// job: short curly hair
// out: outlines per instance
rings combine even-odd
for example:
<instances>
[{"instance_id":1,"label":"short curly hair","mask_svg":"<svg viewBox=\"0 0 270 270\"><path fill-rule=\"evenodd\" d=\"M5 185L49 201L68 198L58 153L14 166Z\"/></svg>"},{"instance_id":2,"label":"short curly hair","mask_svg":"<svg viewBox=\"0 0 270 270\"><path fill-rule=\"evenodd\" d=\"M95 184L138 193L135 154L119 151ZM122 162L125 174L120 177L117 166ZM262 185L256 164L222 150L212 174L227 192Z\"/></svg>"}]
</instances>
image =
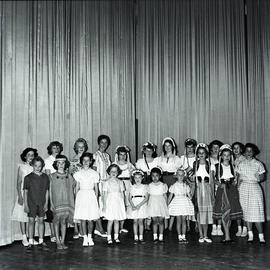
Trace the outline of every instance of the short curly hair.
<instances>
[{"instance_id":1,"label":"short curly hair","mask_svg":"<svg viewBox=\"0 0 270 270\"><path fill-rule=\"evenodd\" d=\"M108 175L109 174L110 174L111 169L113 168L117 168L118 173L117 176L119 176L122 172L122 171L118 165L116 164L111 164L107 169L106 171Z\"/></svg>"},{"instance_id":2,"label":"short curly hair","mask_svg":"<svg viewBox=\"0 0 270 270\"><path fill-rule=\"evenodd\" d=\"M87 152L88 148L88 145L85 139L83 138L78 138L75 142L73 148L76 154L78 154L77 144L81 142L83 143L85 148L85 152Z\"/></svg>"},{"instance_id":3,"label":"short curly hair","mask_svg":"<svg viewBox=\"0 0 270 270\"><path fill-rule=\"evenodd\" d=\"M52 163L54 164L52 165L55 170L58 170L57 163L58 163L57 159L66 159L65 164L64 170L68 169L70 167L70 163L67 157L64 155L59 154L59 155L56 156L56 160Z\"/></svg>"},{"instance_id":4,"label":"short curly hair","mask_svg":"<svg viewBox=\"0 0 270 270\"><path fill-rule=\"evenodd\" d=\"M27 149L26 147L20 155L21 160L24 162L26 162L26 155L31 151L35 152L34 153L34 157L37 157L38 155L37 149L29 147L27 147Z\"/></svg>"},{"instance_id":5,"label":"short curly hair","mask_svg":"<svg viewBox=\"0 0 270 270\"><path fill-rule=\"evenodd\" d=\"M60 150L59 154L61 154L61 153L63 150L63 144L58 141L53 141L48 145L47 150L48 154L50 155L52 154L52 150L53 146L58 146Z\"/></svg>"},{"instance_id":6,"label":"short curly hair","mask_svg":"<svg viewBox=\"0 0 270 270\"><path fill-rule=\"evenodd\" d=\"M42 170L44 168L45 164L44 159L43 161L42 157L38 156L36 158L35 156L31 163L31 164L33 167L36 162L41 162L42 166Z\"/></svg>"},{"instance_id":7,"label":"short curly hair","mask_svg":"<svg viewBox=\"0 0 270 270\"><path fill-rule=\"evenodd\" d=\"M240 149L240 152L243 153L244 151L244 149L245 147L243 143L237 141L232 144L232 149L233 149L235 145L239 145Z\"/></svg>"},{"instance_id":8,"label":"short curly hair","mask_svg":"<svg viewBox=\"0 0 270 270\"><path fill-rule=\"evenodd\" d=\"M83 163L83 159L86 157L88 157L90 160L90 167L94 164L95 160L93 157L93 154L88 152L84 152L80 158L80 162L81 166Z\"/></svg>"},{"instance_id":9,"label":"short curly hair","mask_svg":"<svg viewBox=\"0 0 270 270\"><path fill-rule=\"evenodd\" d=\"M252 148L253 152L253 156L257 156L260 152L259 148L258 147L258 146L253 143L246 143L244 147L244 151L245 153L247 148Z\"/></svg>"},{"instance_id":10,"label":"short curly hair","mask_svg":"<svg viewBox=\"0 0 270 270\"><path fill-rule=\"evenodd\" d=\"M108 148L110 146L111 142L111 140L109 136L103 134L99 136L98 135L97 143L100 144L100 141L104 139L106 139L108 144Z\"/></svg>"}]
</instances>

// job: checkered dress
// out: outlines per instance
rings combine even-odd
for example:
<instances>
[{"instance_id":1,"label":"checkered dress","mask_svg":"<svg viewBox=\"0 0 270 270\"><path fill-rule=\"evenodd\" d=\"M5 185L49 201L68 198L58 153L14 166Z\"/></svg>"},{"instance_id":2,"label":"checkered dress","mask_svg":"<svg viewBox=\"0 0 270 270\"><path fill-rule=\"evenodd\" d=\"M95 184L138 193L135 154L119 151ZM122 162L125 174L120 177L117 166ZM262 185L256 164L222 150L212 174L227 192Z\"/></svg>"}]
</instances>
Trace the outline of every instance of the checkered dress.
<instances>
[{"instance_id":1,"label":"checkered dress","mask_svg":"<svg viewBox=\"0 0 270 270\"><path fill-rule=\"evenodd\" d=\"M263 164L259 161L255 159L251 160L245 160L241 162L235 170L239 175L240 182L241 182L239 187L240 203L243 210L243 217L246 222L265 222L264 208L263 195L261 187L259 183L259 175L266 173Z\"/></svg>"}]
</instances>

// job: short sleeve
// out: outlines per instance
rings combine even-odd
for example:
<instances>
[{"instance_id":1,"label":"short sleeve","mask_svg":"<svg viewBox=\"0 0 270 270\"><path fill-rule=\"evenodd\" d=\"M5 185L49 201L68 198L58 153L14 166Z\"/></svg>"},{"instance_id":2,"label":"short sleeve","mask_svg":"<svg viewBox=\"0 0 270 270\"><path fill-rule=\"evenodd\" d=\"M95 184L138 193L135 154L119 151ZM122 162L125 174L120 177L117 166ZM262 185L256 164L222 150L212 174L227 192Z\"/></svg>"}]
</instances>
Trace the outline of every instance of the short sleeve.
<instances>
[{"instance_id":1,"label":"short sleeve","mask_svg":"<svg viewBox=\"0 0 270 270\"><path fill-rule=\"evenodd\" d=\"M163 186L163 193L167 193L168 192L168 188L167 184L164 183Z\"/></svg>"},{"instance_id":2,"label":"short sleeve","mask_svg":"<svg viewBox=\"0 0 270 270\"><path fill-rule=\"evenodd\" d=\"M28 190L29 188L29 179L27 175L24 180L23 190L24 188L24 190Z\"/></svg>"},{"instance_id":3,"label":"short sleeve","mask_svg":"<svg viewBox=\"0 0 270 270\"><path fill-rule=\"evenodd\" d=\"M265 173L265 169L263 164L261 163L263 162L259 162L258 166L259 164L258 169L258 173L261 174Z\"/></svg>"},{"instance_id":4,"label":"short sleeve","mask_svg":"<svg viewBox=\"0 0 270 270\"><path fill-rule=\"evenodd\" d=\"M174 194L175 192L175 185L173 185L169 188L169 192Z\"/></svg>"}]
</instances>

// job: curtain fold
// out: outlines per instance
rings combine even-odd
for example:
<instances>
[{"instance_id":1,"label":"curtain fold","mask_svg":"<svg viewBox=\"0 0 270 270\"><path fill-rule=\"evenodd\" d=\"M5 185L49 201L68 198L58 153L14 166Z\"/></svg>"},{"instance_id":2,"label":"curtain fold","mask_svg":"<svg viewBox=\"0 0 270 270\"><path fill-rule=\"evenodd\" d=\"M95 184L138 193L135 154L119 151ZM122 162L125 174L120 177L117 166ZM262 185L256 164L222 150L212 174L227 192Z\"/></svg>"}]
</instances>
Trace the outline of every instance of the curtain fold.
<instances>
[{"instance_id":1,"label":"curtain fold","mask_svg":"<svg viewBox=\"0 0 270 270\"><path fill-rule=\"evenodd\" d=\"M19 236L19 224L10 220L16 193L16 164L20 162L19 155L25 147L30 146L37 148L41 157L47 157L46 148L50 141L58 140L64 143L64 154L71 158L74 154L73 149L74 142L79 136L87 139L89 146L89 151L94 152L97 148L97 136L103 133L109 135L112 139L112 144L108 151L112 154L117 145L126 144L132 147L135 143L134 90L134 65L133 52L134 48L133 21L133 1L126 1L4 1L0 2L1 26L1 126L0 203L0 245L8 244ZM135 154L133 151L133 162Z\"/></svg>"}]
</instances>

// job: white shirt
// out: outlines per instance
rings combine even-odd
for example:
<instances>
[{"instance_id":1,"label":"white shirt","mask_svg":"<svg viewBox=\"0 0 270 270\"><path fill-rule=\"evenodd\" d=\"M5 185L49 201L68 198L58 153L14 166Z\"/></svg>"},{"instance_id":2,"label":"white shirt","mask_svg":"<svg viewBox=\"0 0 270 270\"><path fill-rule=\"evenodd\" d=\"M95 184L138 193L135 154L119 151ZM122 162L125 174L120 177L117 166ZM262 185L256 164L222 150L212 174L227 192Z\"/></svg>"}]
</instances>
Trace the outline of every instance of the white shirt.
<instances>
[{"instance_id":1,"label":"white shirt","mask_svg":"<svg viewBox=\"0 0 270 270\"><path fill-rule=\"evenodd\" d=\"M53 168L53 164L55 160L55 157L51 155L44 160L45 163L44 170L50 170L50 172L51 174L57 171Z\"/></svg>"},{"instance_id":2,"label":"white shirt","mask_svg":"<svg viewBox=\"0 0 270 270\"><path fill-rule=\"evenodd\" d=\"M182 155L180 158L181 165L185 170L189 167L193 168L193 163L194 163L196 159L195 155L194 157L187 157L186 155Z\"/></svg>"},{"instance_id":3,"label":"white shirt","mask_svg":"<svg viewBox=\"0 0 270 270\"><path fill-rule=\"evenodd\" d=\"M147 166L146 162L144 158L140 158L142 159L138 159L135 165L137 169L143 170L142 171L147 173L149 176L150 174L151 169L157 166L157 160L158 162L157 158L154 158L152 162L148 162L149 169Z\"/></svg>"},{"instance_id":4,"label":"white shirt","mask_svg":"<svg viewBox=\"0 0 270 270\"><path fill-rule=\"evenodd\" d=\"M179 157L175 155L168 158L163 156L158 157L157 160L157 165L161 167L163 171L170 172L176 172L179 167L181 167L181 161Z\"/></svg>"},{"instance_id":5,"label":"white shirt","mask_svg":"<svg viewBox=\"0 0 270 270\"><path fill-rule=\"evenodd\" d=\"M98 150L98 151L93 154L93 156L95 160L94 166L97 168L97 172L99 173L101 181L102 180L107 179L108 176L107 171L107 170L111 163L110 159L110 155L108 153L104 152L103 153Z\"/></svg>"}]
</instances>

